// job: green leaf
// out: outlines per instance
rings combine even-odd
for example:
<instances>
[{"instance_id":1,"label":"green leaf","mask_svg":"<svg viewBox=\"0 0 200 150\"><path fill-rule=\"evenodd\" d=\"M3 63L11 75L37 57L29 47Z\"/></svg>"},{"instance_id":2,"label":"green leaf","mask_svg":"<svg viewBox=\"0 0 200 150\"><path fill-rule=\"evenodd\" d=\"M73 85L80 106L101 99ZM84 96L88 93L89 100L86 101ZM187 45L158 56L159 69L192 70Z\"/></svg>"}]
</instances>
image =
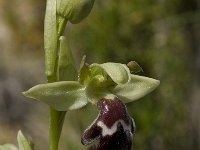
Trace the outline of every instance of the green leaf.
<instances>
[{"instance_id":1,"label":"green leaf","mask_svg":"<svg viewBox=\"0 0 200 150\"><path fill-rule=\"evenodd\" d=\"M139 99L153 91L160 83L160 81L151 78L135 75L131 75L131 79L128 83L120 85L118 85L110 91L117 96L123 101L126 103Z\"/></svg>"},{"instance_id":2,"label":"green leaf","mask_svg":"<svg viewBox=\"0 0 200 150\"><path fill-rule=\"evenodd\" d=\"M126 65L118 63L114 63L108 62L109 63L97 64L92 64L91 67L91 71L95 70L95 72L101 72L101 70L104 70L109 77L117 84L124 84L130 80L130 71L128 67ZM102 68L98 70L96 68Z\"/></svg>"},{"instance_id":3,"label":"green leaf","mask_svg":"<svg viewBox=\"0 0 200 150\"><path fill-rule=\"evenodd\" d=\"M80 108L86 105L87 103L87 98L85 92L85 86L83 86L77 82L75 81L62 81L58 82L44 84L40 84L34 87L23 93L26 96L43 102L49 105L55 109L60 111L64 111L76 109Z\"/></svg>"},{"instance_id":4,"label":"green leaf","mask_svg":"<svg viewBox=\"0 0 200 150\"><path fill-rule=\"evenodd\" d=\"M59 40L60 40L60 48L58 62L58 75L59 79L57 80L62 81L66 81L68 80L73 81L77 80L77 71L76 69L74 60L70 49L69 44L67 40L64 36L61 36Z\"/></svg>"},{"instance_id":5,"label":"green leaf","mask_svg":"<svg viewBox=\"0 0 200 150\"><path fill-rule=\"evenodd\" d=\"M57 51L57 32L56 15L56 0L47 0L46 11L44 26L44 42L45 56L46 74L49 80L52 80L53 77L55 72L56 66L55 68L56 63Z\"/></svg>"},{"instance_id":6,"label":"green leaf","mask_svg":"<svg viewBox=\"0 0 200 150\"><path fill-rule=\"evenodd\" d=\"M85 63L86 59L86 55L84 55L82 59L80 64L80 68L78 78L78 80L81 84L86 85L90 79L90 71L89 64Z\"/></svg>"},{"instance_id":7,"label":"green leaf","mask_svg":"<svg viewBox=\"0 0 200 150\"><path fill-rule=\"evenodd\" d=\"M33 150L33 144L29 141L28 141L24 135L23 135L21 131L19 131L17 137L18 142L19 146L19 150Z\"/></svg>"},{"instance_id":8,"label":"green leaf","mask_svg":"<svg viewBox=\"0 0 200 150\"><path fill-rule=\"evenodd\" d=\"M0 150L18 150L18 149L15 145L11 144L3 144L5 145L0 145Z\"/></svg>"}]
</instances>

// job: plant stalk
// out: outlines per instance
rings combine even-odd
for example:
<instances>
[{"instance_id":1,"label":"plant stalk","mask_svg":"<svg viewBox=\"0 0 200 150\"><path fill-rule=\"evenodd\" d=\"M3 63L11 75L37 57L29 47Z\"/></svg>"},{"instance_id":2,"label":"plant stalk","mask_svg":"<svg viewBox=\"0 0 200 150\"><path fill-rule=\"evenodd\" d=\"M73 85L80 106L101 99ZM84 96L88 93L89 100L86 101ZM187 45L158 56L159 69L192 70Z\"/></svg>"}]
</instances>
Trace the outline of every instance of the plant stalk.
<instances>
[{"instance_id":1,"label":"plant stalk","mask_svg":"<svg viewBox=\"0 0 200 150\"><path fill-rule=\"evenodd\" d=\"M59 141L62 129L62 127L63 125L66 112L64 111L58 111L54 109L51 106L50 109L50 127L49 131L50 135L50 150L58 150Z\"/></svg>"},{"instance_id":2,"label":"plant stalk","mask_svg":"<svg viewBox=\"0 0 200 150\"><path fill-rule=\"evenodd\" d=\"M66 115L66 111L58 111L51 107L49 109L49 114L50 118L49 123L50 121L49 132L49 140L50 150L58 150L59 142L62 129L64 121L65 115ZM58 24L57 25L57 35L54 36L57 36L57 51L58 53L59 45L59 39L60 37L63 33L65 28L66 23L66 19L62 18L58 18L61 20L57 20ZM48 78L48 83L57 82L59 78L59 74L57 74L58 64L58 54L57 56L53 75L49 80Z\"/></svg>"}]
</instances>

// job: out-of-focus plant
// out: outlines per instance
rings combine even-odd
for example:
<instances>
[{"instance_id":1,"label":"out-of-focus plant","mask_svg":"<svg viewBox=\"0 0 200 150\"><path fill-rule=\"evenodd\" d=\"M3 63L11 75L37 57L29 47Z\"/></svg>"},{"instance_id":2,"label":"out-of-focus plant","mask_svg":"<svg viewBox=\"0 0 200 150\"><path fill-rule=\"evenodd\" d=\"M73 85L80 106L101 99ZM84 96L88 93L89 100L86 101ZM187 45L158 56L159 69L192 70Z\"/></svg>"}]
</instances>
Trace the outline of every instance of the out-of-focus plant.
<instances>
[{"instance_id":1,"label":"out-of-focus plant","mask_svg":"<svg viewBox=\"0 0 200 150\"><path fill-rule=\"evenodd\" d=\"M130 117L124 104L138 99L146 95L154 90L159 85L159 81L151 78L135 75L138 72L142 71L141 67L136 62L132 61L127 64L115 63L111 62L100 64L94 63L90 65L85 62L85 55L83 58L78 72L76 68L67 38L63 36L66 24L69 20L72 23L78 23L89 15L95 0L47 0L46 11L44 26L44 41L46 74L48 82L49 83L36 85L27 91L23 93L25 96L44 102L50 106L50 128L49 132L50 144L50 150L58 150L58 146L64 120L65 115L67 111L78 109L84 106L89 102L97 106L100 112L93 124L86 129L82 136L82 143L85 145L95 144L88 149L103 150L113 149L118 150L130 150L132 146L132 139L135 128L134 120ZM34 148L19 131L18 137L19 149L22 150L30 150ZM2 149L11 148L16 149L13 145L4 145ZM99 140L98 144L93 142Z\"/></svg>"},{"instance_id":2,"label":"out-of-focus plant","mask_svg":"<svg viewBox=\"0 0 200 150\"><path fill-rule=\"evenodd\" d=\"M33 143L26 138L22 133L23 132L19 131L17 137L18 144L19 146L19 150L33 150L34 148L34 147ZM9 144L3 144L5 145L0 145L0 150L18 150L18 149L15 145Z\"/></svg>"}]
</instances>

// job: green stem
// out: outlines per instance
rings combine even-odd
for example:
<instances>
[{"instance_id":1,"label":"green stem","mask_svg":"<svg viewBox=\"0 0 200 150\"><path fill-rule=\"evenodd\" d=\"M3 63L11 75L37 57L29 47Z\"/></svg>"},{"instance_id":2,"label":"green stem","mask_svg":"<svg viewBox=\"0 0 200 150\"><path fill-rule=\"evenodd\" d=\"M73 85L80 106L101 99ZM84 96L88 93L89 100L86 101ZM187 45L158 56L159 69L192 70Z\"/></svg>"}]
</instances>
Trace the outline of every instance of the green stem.
<instances>
[{"instance_id":1,"label":"green stem","mask_svg":"<svg viewBox=\"0 0 200 150\"><path fill-rule=\"evenodd\" d=\"M64 122L64 118L66 113L65 111L61 112L63 111L57 111L54 109L50 107L50 150L58 150L58 146L61 133L63 124Z\"/></svg>"},{"instance_id":2,"label":"green stem","mask_svg":"<svg viewBox=\"0 0 200 150\"><path fill-rule=\"evenodd\" d=\"M51 107L49 108L50 112L49 113L50 117L50 125L49 132L50 150L58 150L58 147L61 133L64 121L65 115L66 115L66 111L58 111ZM65 27L66 23L66 19L60 18L58 17L59 20L56 22L58 22L57 27L57 45L58 45L57 49L59 49L59 39L62 34L63 34ZM57 56L53 75L50 79L49 77L48 80L49 83L58 81L58 79L59 79L57 74L58 64L58 56Z\"/></svg>"}]
</instances>

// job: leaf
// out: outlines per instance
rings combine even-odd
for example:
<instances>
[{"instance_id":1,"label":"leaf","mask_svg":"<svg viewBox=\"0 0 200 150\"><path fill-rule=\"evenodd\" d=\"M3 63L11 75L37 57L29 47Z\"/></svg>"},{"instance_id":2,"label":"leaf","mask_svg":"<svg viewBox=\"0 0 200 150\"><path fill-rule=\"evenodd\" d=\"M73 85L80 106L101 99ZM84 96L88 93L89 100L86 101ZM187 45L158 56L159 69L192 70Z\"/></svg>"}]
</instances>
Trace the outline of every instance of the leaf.
<instances>
[{"instance_id":1,"label":"leaf","mask_svg":"<svg viewBox=\"0 0 200 150\"><path fill-rule=\"evenodd\" d=\"M59 111L64 111L76 109L80 108L86 105L87 103L87 98L85 92L85 87L81 85L76 81L61 81L59 82L50 83L44 84L40 84L36 86L33 87L27 91L23 93L26 96L43 102L49 105L55 109Z\"/></svg>"},{"instance_id":2,"label":"leaf","mask_svg":"<svg viewBox=\"0 0 200 150\"><path fill-rule=\"evenodd\" d=\"M17 140L19 145L19 150L33 150L33 144L29 141L28 141L24 135L23 135L21 131L19 131L17 136Z\"/></svg>"},{"instance_id":3,"label":"leaf","mask_svg":"<svg viewBox=\"0 0 200 150\"><path fill-rule=\"evenodd\" d=\"M97 70L96 67L100 68L105 71L112 80L117 84L124 84L130 80L130 73L129 69L126 65L118 63L114 63L108 62L110 63L96 64L92 64L91 67L91 71L93 70ZM98 72L102 71L100 70L98 71L96 72Z\"/></svg>"},{"instance_id":4,"label":"leaf","mask_svg":"<svg viewBox=\"0 0 200 150\"><path fill-rule=\"evenodd\" d=\"M44 43L45 55L45 59L46 71L45 71L48 78L49 79L51 79L55 71L56 60L57 52L57 33L56 16L56 0L47 0L46 11L45 19L44 24Z\"/></svg>"},{"instance_id":5,"label":"leaf","mask_svg":"<svg viewBox=\"0 0 200 150\"><path fill-rule=\"evenodd\" d=\"M130 61L127 65L127 66L129 69L131 73L137 73L143 71L143 70L139 65L138 63L134 61Z\"/></svg>"},{"instance_id":6,"label":"leaf","mask_svg":"<svg viewBox=\"0 0 200 150\"><path fill-rule=\"evenodd\" d=\"M77 80L77 71L76 69L74 60L70 49L69 44L67 40L64 36L61 36L59 40L60 40L60 48L58 62L58 75L59 79L57 80L62 81L66 81L68 80L73 81Z\"/></svg>"},{"instance_id":7,"label":"leaf","mask_svg":"<svg viewBox=\"0 0 200 150\"><path fill-rule=\"evenodd\" d=\"M135 75L131 75L131 79L128 83L120 85L118 85L110 91L117 96L123 101L126 103L139 99L153 91L160 83L160 81L151 78Z\"/></svg>"},{"instance_id":8,"label":"leaf","mask_svg":"<svg viewBox=\"0 0 200 150\"><path fill-rule=\"evenodd\" d=\"M89 69L89 64L85 63L86 57L86 55L84 55L82 59L80 64L80 68L78 78L78 80L81 84L86 85L90 78L90 69L89 71L90 67Z\"/></svg>"},{"instance_id":9,"label":"leaf","mask_svg":"<svg viewBox=\"0 0 200 150\"><path fill-rule=\"evenodd\" d=\"M58 65L57 76L59 81L65 81L69 80L72 81L77 80L77 72L71 50L69 44L68 40L63 36L61 36L59 40L60 40L60 44L58 58ZM57 135L53 137L56 139L56 138L59 140L54 140L52 139L55 143L59 141L60 136L66 113L66 111L57 111L53 109L51 109L50 112L51 116L50 121L50 127L55 128L57 129L51 133ZM56 2L58 5L60 4L60 0Z\"/></svg>"},{"instance_id":10,"label":"leaf","mask_svg":"<svg viewBox=\"0 0 200 150\"><path fill-rule=\"evenodd\" d=\"M0 145L0 150L18 150L18 149L15 145L11 144L3 144L5 145Z\"/></svg>"}]
</instances>

